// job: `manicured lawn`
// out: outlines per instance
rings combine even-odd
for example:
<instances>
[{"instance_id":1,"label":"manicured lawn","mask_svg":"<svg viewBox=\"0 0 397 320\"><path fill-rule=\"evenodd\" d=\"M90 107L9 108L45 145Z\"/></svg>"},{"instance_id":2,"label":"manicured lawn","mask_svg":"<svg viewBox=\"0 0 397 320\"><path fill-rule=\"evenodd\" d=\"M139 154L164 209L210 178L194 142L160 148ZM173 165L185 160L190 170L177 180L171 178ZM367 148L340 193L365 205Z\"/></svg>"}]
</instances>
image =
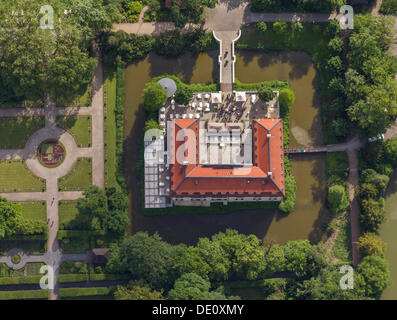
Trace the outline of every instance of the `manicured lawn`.
<instances>
[{"instance_id":1,"label":"manicured lawn","mask_svg":"<svg viewBox=\"0 0 397 320\"><path fill-rule=\"evenodd\" d=\"M58 185L59 191L67 191L74 190L78 191L81 190L85 190L88 186L92 184L92 163L91 158L79 158L75 165L69 173L65 176L58 179Z\"/></svg>"},{"instance_id":2,"label":"manicured lawn","mask_svg":"<svg viewBox=\"0 0 397 320\"><path fill-rule=\"evenodd\" d=\"M70 99L63 99L57 98L56 102L56 106L59 107L88 107L91 105L92 99L92 87L93 86L89 85L84 88L81 88L80 92L77 96L73 97Z\"/></svg>"},{"instance_id":3,"label":"manicured lawn","mask_svg":"<svg viewBox=\"0 0 397 320\"><path fill-rule=\"evenodd\" d=\"M4 118L0 119L0 138L1 136L0 147L2 149L23 149L30 136L35 132L45 126L45 121L44 117L22 117L20 118Z\"/></svg>"},{"instance_id":4,"label":"manicured lawn","mask_svg":"<svg viewBox=\"0 0 397 320\"><path fill-rule=\"evenodd\" d=\"M38 201L34 202L15 202L21 206L22 212L23 217L27 219L41 221L46 221L47 218L46 213L46 202L44 201Z\"/></svg>"},{"instance_id":5,"label":"manicured lawn","mask_svg":"<svg viewBox=\"0 0 397 320\"><path fill-rule=\"evenodd\" d=\"M8 268L6 264L0 264L0 277L16 277L27 276L40 275L40 269L42 265L45 265L42 263L27 263L24 268L23 268L19 270L13 270L9 268Z\"/></svg>"},{"instance_id":6,"label":"manicured lawn","mask_svg":"<svg viewBox=\"0 0 397 320\"><path fill-rule=\"evenodd\" d=\"M0 160L0 192L34 192L45 191L46 184L44 179L39 178L33 175L27 167L24 161L20 160Z\"/></svg>"},{"instance_id":7,"label":"manicured lawn","mask_svg":"<svg viewBox=\"0 0 397 320\"><path fill-rule=\"evenodd\" d=\"M77 201L61 201L59 204L59 223L60 229L64 229L66 225L72 221L77 217L79 213L77 208L76 207Z\"/></svg>"},{"instance_id":8,"label":"manicured lawn","mask_svg":"<svg viewBox=\"0 0 397 320\"><path fill-rule=\"evenodd\" d=\"M105 181L106 187L119 187L116 178L117 163L116 158L116 121L115 117L116 97L116 76L114 71L112 72L109 70L106 74L106 88L104 93L105 97L104 96L106 114L105 117Z\"/></svg>"},{"instance_id":9,"label":"manicured lawn","mask_svg":"<svg viewBox=\"0 0 397 320\"><path fill-rule=\"evenodd\" d=\"M91 143L92 121L91 116L61 116L56 119L57 126L67 131L73 136L77 143L78 147L90 147Z\"/></svg>"}]
</instances>

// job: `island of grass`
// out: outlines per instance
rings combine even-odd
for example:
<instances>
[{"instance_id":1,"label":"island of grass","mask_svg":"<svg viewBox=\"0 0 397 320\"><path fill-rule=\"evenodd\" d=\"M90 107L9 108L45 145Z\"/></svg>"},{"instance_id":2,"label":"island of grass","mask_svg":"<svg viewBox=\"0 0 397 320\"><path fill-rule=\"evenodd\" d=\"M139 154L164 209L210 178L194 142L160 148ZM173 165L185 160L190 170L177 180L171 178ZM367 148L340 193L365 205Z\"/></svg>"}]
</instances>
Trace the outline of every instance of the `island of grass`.
<instances>
[{"instance_id":1,"label":"island of grass","mask_svg":"<svg viewBox=\"0 0 397 320\"><path fill-rule=\"evenodd\" d=\"M92 130L92 121L91 116L80 115L78 116L57 116L56 123L58 127L63 129L72 135L74 138L78 147L90 147L91 145L92 138L91 134Z\"/></svg>"},{"instance_id":2,"label":"island of grass","mask_svg":"<svg viewBox=\"0 0 397 320\"><path fill-rule=\"evenodd\" d=\"M58 185L59 191L82 191L88 188L92 183L92 158L78 158L75 165L67 175L58 179Z\"/></svg>"},{"instance_id":3,"label":"island of grass","mask_svg":"<svg viewBox=\"0 0 397 320\"><path fill-rule=\"evenodd\" d=\"M40 192L45 191L46 187L45 180L40 178L36 176L28 169L26 164L24 160L0 160L0 192Z\"/></svg>"},{"instance_id":4,"label":"island of grass","mask_svg":"<svg viewBox=\"0 0 397 320\"><path fill-rule=\"evenodd\" d=\"M17 118L4 118L0 119L0 134L1 140L0 145L0 149L23 149L30 136L35 132L45 126L45 121L44 117L19 117Z\"/></svg>"}]
</instances>

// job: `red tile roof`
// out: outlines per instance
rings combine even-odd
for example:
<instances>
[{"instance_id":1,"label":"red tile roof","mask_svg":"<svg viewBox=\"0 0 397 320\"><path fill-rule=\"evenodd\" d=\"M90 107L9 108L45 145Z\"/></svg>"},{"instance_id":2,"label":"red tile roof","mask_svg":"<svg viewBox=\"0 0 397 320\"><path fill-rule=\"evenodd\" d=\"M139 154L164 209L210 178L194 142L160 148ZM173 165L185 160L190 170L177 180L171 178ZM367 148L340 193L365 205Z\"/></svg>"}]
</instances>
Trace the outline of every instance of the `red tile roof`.
<instances>
[{"instance_id":1,"label":"red tile roof","mask_svg":"<svg viewBox=\"0 0 397 320\"><path fill-rule=\"evenodd\" d=\"M199 121L195 119L172 119L173 125L171 125L168 150L170 150L171 162L175 159L175 163L170 165L171 195L175 197L187 196L191 197L209 195L213 197L220 196L260 196L279 197L285 195L284 181L283 127L281 119L254 119L252 123L253 149L253 167L236 167L224 165L218 166L199 165ZM182 147L185 143L189 145L189 138L195 138L195 148L190 148L192 154ZM178 163L176 155L182 153L182 157L187 163ZM183 129L192 129L192 131L187 131ZM192 133L196 137L189 137Z\"/></svg>"}]
</instances>

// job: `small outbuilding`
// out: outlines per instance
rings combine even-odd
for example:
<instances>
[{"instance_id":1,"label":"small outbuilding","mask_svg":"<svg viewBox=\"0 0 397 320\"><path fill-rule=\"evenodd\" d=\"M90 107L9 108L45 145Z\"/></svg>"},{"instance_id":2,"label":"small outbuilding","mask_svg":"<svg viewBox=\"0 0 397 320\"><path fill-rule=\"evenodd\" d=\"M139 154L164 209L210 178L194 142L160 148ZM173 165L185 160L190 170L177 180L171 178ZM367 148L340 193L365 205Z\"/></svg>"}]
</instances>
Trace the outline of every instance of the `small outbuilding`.
<instances>
[{"instance_id":1,"label":"small outbuilding","mask_svg":"<svg viewBox=\"0 0 397 320\"><path fill-rule=\"evenodd\" d=\"M109 261L110 257L110 249L108 248L93 248L95 249L91 249L90 253L91 257L91 262L94 264L105 264Z\"/></svg>"},{"instance_id":2,"label":"small outbuilding","mask_svg":"<svg viewBox=\"0 0 397 320\"><path fill-rule=\"evenodd\" d=\"M163 78L158 81L158 82L167 93L168 98L173 96L175 93L177 89L177 85L176 85L175 81L169 78Z\"/></svg>"}]
</instances>

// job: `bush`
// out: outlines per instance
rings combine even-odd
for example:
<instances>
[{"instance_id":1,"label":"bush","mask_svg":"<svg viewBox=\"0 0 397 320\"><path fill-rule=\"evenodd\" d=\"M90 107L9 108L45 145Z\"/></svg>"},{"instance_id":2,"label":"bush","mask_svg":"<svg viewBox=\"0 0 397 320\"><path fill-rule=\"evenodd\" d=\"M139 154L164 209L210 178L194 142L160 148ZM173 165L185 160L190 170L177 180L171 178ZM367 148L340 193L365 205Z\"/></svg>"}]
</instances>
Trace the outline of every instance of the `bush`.
<instances>
[{"instance_id":1,"label":"bush","mask_svg":"<svg viewBox=\"0 0 397 320\"><path fill-rule=\"evenodd\" d=\"M133 2L129 2L126 6L127 10L127 20L130 22L137 22L139 17L140 12L142 11L143 7L142 3L139 1L131 1Z\"/></svg>"},{"instance_id":2,"label":"bush","mask_svg":"<svg viewBox=\"0 0 397 320\"><path fill-rule=\"evenodd\" d=\"M385 221L385 216L384 205L383 201L379 201L372 199L368 199L361 202L362 211L360 217L360 223L364 231L371 232L377 232L382 223Z\"/></svg>"},{"instance_id":3,"label":"bush","mask_svg":"<svg viewBox=\"0 0 397 320\"><path fill-rule=\"evenodd\" d=\"M256 23L256 27L258 31L263 33L266 32L267 28L267 24L265 22L261 21Z\"/></svg>"},{"instance_id":4,"label":"bush","mask_svg":"<svg viewBox=\"0 0 397 320\"><path fill-rule=\"evenodd\" d=\"M158 123L158 122L153 119L150 119L145 122L145 126L144 130L145 132L149 130L154 129L162 130L162 128Z\"/></svg>"},{"instance_id":5,"label":"bush","mask_svg":"<svg viewBox=\"0 0 397 320\"><path fill-rule=\"evenodd\" d=\"M330 93L334 96L340 96L344 94L344 87L345 83L342 77L335 77L330 80L329 85Z\"/></svg>"},{"instance_id":6,"label":"bush","mask_svg":"<svg viewBox=\"0 0 397 320\"><path fill-rule=\"evenodd\" d=\"M385 15L397 15L397 0L383 0L382 3L380 10L381 13Z\"/></svg>"},{"instance_id":7,"label":"bush","mask_svg":"<svg viewBox=\"0 0 397 320\"><path fill-rule=\"evenodd\" d=\"M265 85L262 85L258 90L258 94L261 101L266 102L270 101L274 98L274 94L273 89Z\"/></svg>"},{"instance_id":8,"label":"bush","mask_svg":"<svg viewBox=\"0 0 397 320\"><path fill-rule=\"evenodd\" d=\"M344 211L347 207L349 203L349 201L347 193L344 187L340 185L334 185L328 188L328 203L330 210L334 213L338 213Z\"/></svg>"},{"instance_id":9,"label":"bush","mask_svg":"<svg viewBox=\"0 0 397 320\"><path fill-rule=\"evenodd\" d=\"M177 56L183 53L186 49L186 45L183 34L177 30L169 30L171 31L166 31L161 34L156 40L155 45L155 52L160 55L169 56Z\"/></svg>"},{"instance_id":10,"label":"bush","mask_svg":"<svg viewBox=\"0 0 397 320\"><path fill-rule=\"evenodd\" d=\"M294 176L291 174L287 174L285 178L285 196L284 200L280 203L279 208L282 212L287 213L289 213L293 211L295 206L296 196L296 184Z\"/></svg>"},{"instance_id":11,"label":"bush","mask_svg":"<svg viewBox=\"0 0 397 320\"><path fill-rule=\"evenodd\" d=\"M358 271L364 279L365 289L366 296L374 298L379 299L381 295L384 290L392 285L388 263L384 258L377 256L366 256L358 266Z\"/></svg>"},{"instance_id":12,"label":"bush","mask_svg":"<svg viewBox=\"0 0 397 320\"><path fill-rule=\"evenodd\" d=\"M336 97L330 105L330 111L336 116L343 116L345 113L345 103L343 98L341 97Z\"/></svg>"},{"instance_id":13,"label":"bush","mask_svg":"<svg viewBox=\"0 0 397 320\"><path fill-rule=\"evenodd\" d=\"M193 91L187 86L183 85L179 85L175 93L175 97L174 98L176 103L183 105L187 105L189 102L193 97Z\"/></svg>"},{"instance_id":14,"label":"bush","mask_svg":"<svg viewBox=\"0 0 397 320\"><path fill-rule=\"evenodd\" d=\"M328 48L331 55L336 56L340 55L343 52L344 46L343 40L338 37L334 37L336 38L331 39L329 43L328 44Z\"/></svg>"},{"instance_id":15,"label":"bush","mask_svg":"<svg viewBox=\"0 0 397 320\"><path fill-rule=\"evenodd\" d=\"M290 111L291 107L295 100L294 92L289 88L284 88L280 90L279 95L280 114L281 118L283 118L290 113Z\"/></svg>"},{"instance_id":16,"label":"bush","mask_svg":"<svg viewBox=\"0 0 397 320\"><path fill-rule=\"evenodd\" d=\"M380 237L373 233L366 233L361 236L360 237L357 244L361 254L364 256L383 256L385 252L386 248L386 244Z\"/></svg>"},{"instance_id":17,"label":"bush","mask_svg":"<svg viewBox=\"0 0 397 320\"><path fill-rule=\"evenodd\" d=\"M340 137L345 137L348 135L349 129L349 125L346 119L344 118L340 118L333 120L331 125L334 132L335 136Z\"/></svg>"},{"instance_id":18,"label":"bush","mask_svg":"<svg viewBox=\"0 0 397 320\"><path fill-rule=\"evenodd\" d=\"M149 82L146 86L143 93L144 107L147 111L152 112L159 110L165 103L167 100L167 93L162 87L160 84L153 82Z\"/></svg>"},{"instance_id":19,"label":"bush","mask_svg":"<svg viewBox=\"0 0 397 320\"><path fill-rule=\"evenodd\" d=\"M331 77L340 77L344 71L344 65L340 57L338 56L333 56L328 60L327 65L328 72L329 72Z\"/></svg>"}]
</instances>

